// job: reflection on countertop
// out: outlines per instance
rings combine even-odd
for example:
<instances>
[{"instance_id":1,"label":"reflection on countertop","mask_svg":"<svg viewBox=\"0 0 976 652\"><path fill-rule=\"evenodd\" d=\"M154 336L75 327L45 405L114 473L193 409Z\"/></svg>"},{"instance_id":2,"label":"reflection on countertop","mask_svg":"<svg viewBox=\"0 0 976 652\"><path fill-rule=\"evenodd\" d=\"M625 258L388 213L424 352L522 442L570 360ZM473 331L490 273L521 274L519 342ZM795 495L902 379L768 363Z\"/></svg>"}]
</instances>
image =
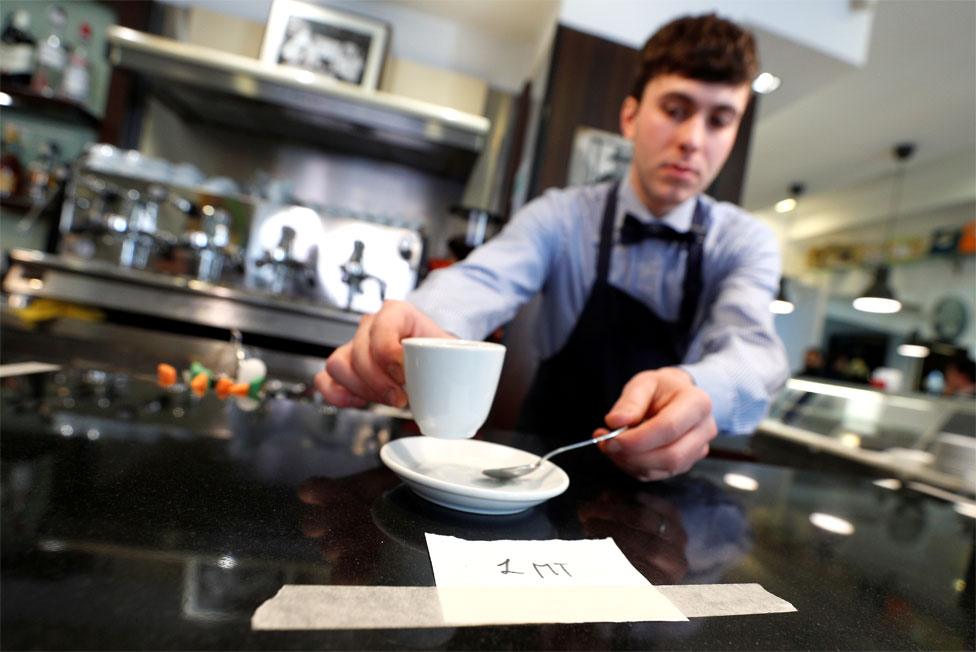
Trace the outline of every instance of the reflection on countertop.
<instances>
[{"instance_id":1,"label":"reflection on countertop","mask_svg":"<svg viewBox=\"0 0 976 652\"><path fill-rule=\"evenodd\" d=\"M767 419L758 428L759 436L812 450L871 467L879 473L925 482L945 490L969 496L976 494L976 402L967 399L937 398L921 394L895 394L865 387L801 377L790 379L774 401Z\"/></svg>"},{"instance_id":2,"label":"reflection on countertop","mask_svg":"<svg viewBox=\"0 0 976 652\"><path fill-rule=\"evenodd\" d=\"M4 648L320 648L324 649L481 648L756 648L961 649L973 646L973 504L940 500L891 483L872 483L870 478L707 458L688 475L664 482L642 484L621 475L593 449L563 463L573 482L565 494L520 515L484 518L443 509L416 497L379 463L377 450L385 441L413 431L410 422L358 410L336 411L307 401L271 400L254 413L206 397L191 405L181 417L147 414L137 407L161 388L135 375L114 388L109 405L104 392L85 385L86 370L79 370L81 384L73 386L64 371L2 380L2 627ZM396 631L253 632L248 621L255 608L284 584L432 585L433 577L423 541L425 531L473 539L613 538L638 570L657 584L755 582L798 607L796 614L696 619L686 623L582 624ZM536 451L545 450L544 441L518 432L486 432L484 438Z\"/></svg>"}]
</instances>

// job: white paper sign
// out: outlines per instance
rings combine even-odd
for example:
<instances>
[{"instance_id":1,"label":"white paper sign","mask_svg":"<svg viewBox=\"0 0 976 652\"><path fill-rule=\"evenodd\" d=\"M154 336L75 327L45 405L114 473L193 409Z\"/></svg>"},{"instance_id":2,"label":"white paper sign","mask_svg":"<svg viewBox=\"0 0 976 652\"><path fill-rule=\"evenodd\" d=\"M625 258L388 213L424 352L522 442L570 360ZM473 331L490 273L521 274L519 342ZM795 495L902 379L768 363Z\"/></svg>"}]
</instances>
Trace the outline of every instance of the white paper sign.
<instances>
[{"instance_id":1,"label":"white paper sign","mask_svg":"<svg viewBox=\"0 0 976 652\"><path fill-rule=\"evenodd\" d=\"M635 569L611 539L570 541L564 540L525 541L518 540L470 541L427 533L426 538L445 622L459 624L475 621L488 623L623 622L658 620L686 620L685 616Z\"/></svg>"},{"instance_id":2,"label":"white paper sign","mask_svg":"<svg viewBox=\"0 0 976 652\"><path fill-rule=\"evenodd\" d=\"M472 541L427 533L426 537L437 587L498 587L645 586L650 584L630 563L611 539L565 540L518 540Z\"/></svg>"}]
</instances>

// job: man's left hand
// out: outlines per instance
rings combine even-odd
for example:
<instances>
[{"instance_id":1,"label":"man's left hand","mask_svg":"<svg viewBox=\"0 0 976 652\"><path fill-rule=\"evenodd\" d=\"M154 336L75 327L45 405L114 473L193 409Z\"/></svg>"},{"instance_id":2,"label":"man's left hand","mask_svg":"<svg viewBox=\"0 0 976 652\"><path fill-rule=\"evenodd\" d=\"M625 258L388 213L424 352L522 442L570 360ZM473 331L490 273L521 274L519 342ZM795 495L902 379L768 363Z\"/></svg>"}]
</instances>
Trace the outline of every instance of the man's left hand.
<instances>
[{"instance_id":1,"label":"man's left hand","mask_svg":"<svg viewBox=\"0 0 976 652\"><path fill-rule=\"evenodd\" d=\"M602 450L624 471L642 481L660 480L687 472L693 464L707 455L710 441L717 435L717 427L712 414L710 397L694 384L689 374L679 368L669 367L639 373L628 382L617 401L605 419L610 429L626 426L634 426L614 439L600 444ZM594 436L606 433L608 429L599 429Z\"/></svg>"}]
</instances>

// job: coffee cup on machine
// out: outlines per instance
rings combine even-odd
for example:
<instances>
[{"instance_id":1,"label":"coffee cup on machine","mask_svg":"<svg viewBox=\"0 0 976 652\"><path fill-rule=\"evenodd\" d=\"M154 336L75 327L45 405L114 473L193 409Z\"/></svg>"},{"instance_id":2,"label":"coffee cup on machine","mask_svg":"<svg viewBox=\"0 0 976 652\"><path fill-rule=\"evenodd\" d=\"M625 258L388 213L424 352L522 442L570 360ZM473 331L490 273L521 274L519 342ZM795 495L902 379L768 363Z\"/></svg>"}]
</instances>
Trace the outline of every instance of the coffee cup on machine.
<instances>
[{"instance_id":1,"label":"coffee cup on machine","mask_svg":"<svg viewBox=\"0 0 976 652\"><path fill-rule=\"evenodd\" d=\"M491 408L504 360L505 346L496 343L443 338L408 338L403 340L405 380L410 409L422 433L427 436L449 439L471 438L484 423Z\"/></svg>"}]
</instances>

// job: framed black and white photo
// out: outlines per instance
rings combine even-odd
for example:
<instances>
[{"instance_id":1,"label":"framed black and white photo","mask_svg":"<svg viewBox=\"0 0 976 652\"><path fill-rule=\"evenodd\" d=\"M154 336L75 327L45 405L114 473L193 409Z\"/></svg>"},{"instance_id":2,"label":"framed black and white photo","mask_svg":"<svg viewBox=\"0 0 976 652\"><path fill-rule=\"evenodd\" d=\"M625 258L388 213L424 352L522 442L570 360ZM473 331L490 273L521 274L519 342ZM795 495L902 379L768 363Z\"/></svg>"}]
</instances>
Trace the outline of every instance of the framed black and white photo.
<instances>
[{"instance_id":1,"label":"framed black and white photo","mask_svg":"<svg viewBox=\"0 0 976 652\"><path fill-rule=\"evenodd\" d=\"M265 30L260 57L262 62L295 67L374 91L378 86L389 42L390 30L387 23L298 0L274 0Z\"/></svg>"}]
</instances>

